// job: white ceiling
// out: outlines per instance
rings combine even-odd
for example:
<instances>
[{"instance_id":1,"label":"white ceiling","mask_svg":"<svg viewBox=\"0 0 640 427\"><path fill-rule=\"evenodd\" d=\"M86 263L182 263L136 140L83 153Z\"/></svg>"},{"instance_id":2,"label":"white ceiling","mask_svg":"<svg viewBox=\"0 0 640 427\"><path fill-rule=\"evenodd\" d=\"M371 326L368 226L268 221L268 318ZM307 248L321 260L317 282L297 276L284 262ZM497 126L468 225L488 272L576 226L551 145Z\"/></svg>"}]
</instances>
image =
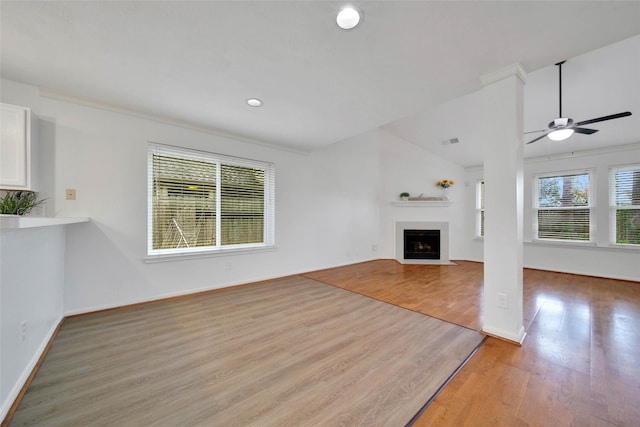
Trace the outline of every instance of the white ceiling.
<instances>
[{"instance_id":1,"label":"white ceiling","mask_svg":"<svg viewBox=\"0 0 640 427\"><path fill-rule=\"evenodd\" d=\"M478 115L479 76L517 62L530 74L525 91L525 130L542 129L557 115L557 71L553 63L570 58L563 68L564 112L576 121L631 110L635 116L591 126L601 131L591 136L577 135L570 139L583 148L637 142L640 125L640 37L629 38L640 34L640 2L593 1L487 2L392 1L356 2L365 15L362 24L353 31L342 31L335 25L335 16L342 2L324 1L269 1L65 2L1 1L1 43L0 70L3 77L64 94L187 123L285 147L309 151L379 127L464 165L482 163L473 137ZM527 147L527 155L539 155L552 149L544 141ZM247 107L245 99L256 96L265 102L262 108ZM460 137L459 146L442 146L442 139Z\"/></svg>"}]
</instances>

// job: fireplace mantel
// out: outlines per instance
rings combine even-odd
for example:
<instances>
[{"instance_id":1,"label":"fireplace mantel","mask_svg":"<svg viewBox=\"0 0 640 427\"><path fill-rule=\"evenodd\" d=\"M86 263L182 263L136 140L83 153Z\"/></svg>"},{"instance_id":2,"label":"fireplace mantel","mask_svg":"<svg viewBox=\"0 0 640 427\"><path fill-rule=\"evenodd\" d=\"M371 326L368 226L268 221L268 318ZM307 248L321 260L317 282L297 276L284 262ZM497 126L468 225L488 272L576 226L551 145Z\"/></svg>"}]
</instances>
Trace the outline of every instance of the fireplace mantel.
<instances>
[{"instance_id":1,"label":"fireplace mantel","mask_svg":"<svg viewBox=\"0 0 640 427\"><path fill-rule=\"evenodd\" d=\"M451 201L439 200L433 201L395 201L391 202L393 206L404 207L446 207L451 205L452 203Z\"/></svg>"}]
</instances>

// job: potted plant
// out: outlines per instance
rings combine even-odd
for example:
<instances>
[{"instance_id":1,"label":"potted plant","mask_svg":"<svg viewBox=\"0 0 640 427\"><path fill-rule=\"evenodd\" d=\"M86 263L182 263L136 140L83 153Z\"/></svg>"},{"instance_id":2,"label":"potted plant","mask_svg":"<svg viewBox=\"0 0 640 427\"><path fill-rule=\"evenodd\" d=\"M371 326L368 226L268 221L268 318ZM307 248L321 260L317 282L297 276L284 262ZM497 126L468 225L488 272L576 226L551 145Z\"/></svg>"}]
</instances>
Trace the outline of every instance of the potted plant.
<instances>
[{"instance_id":1,"label":"potted plant","mask_svg":"<svg viewBox=\"0 0 640 427\"><path fill-rule=\"evenodd\" d=\"M400 199L404 201L407 201L409 199L410 195L408 192L402 192L400 195Z\"/></svg>"},{"instance_id":2,"label":"potted plant","mask_svg":"<svg viewBox=\"0 0 640 427\"><path fill-rule=\"evenodd\" d=\"M37 193L32 191L7 191L4 196L0 200L0 214L13 215L26 215L35 207L41 204L46 200L42 199L38 199Z\"/></svg>"}]
</instances>

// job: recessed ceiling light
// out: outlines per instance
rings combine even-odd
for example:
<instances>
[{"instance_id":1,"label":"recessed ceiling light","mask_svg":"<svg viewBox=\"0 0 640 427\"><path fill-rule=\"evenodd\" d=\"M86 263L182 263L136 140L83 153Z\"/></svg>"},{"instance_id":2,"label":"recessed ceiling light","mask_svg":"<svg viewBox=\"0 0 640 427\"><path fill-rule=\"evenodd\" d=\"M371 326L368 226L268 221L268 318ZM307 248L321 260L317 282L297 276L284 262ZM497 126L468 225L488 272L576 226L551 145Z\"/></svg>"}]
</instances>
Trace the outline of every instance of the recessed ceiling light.
<instances>
[{"instance_id":1,"label":"recessed ceiling light","mask_svg":"<svg viewBox=\"0 0 640 427\"><path fill-rule=\"evenodd\" d=\"M360 12L356 9L350 6L347 6L340 10L337 16L336 21L338 26L343 29L347 30L355 28L359 24L361 17Z\"/></svg>"},{"instance_id":2,"label":"recessed ceiling light","mask_svg":"<svg viewBox=\"0 0 640 427\"><path fill-rule=\"evenodd\" d=\"M246 101L249 106L255 107L259 107L263 105L263 102L259 99L255 98L251 98Z\"/></svg>"}]
</instances>

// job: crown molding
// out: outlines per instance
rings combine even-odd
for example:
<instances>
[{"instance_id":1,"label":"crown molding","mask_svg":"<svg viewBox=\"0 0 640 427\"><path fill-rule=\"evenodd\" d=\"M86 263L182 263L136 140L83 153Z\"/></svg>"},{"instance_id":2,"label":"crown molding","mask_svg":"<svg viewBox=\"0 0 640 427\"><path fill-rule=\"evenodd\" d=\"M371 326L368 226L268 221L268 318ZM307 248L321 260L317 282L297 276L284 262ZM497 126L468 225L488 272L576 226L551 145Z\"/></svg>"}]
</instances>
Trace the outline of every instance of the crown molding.
<instances>
[{"instance_id":1,"label":"crown molding","mask_svg":"<svg viewBox=\"0 0 640 427\"><path fill-rule=\"evenodd\" d=\"M160 123L200 132L262 146L282 151L292 152L298 154L309 155L311 151L272 143L247 137L240 135L223 131L219 129L200 125L186 121L180 120L165 116L148 113L133 109L92 99L77 96L59 92L44 88L39 88L39 96L43 97L87 107L94 108Z\"/></svg>"},{"instance_id":2,"label":"crown molding","mask_svg":"<svg viewBox=\"0 0 640 427\"><path fill-rule=\"evenodd\" d=\"M636 143L613 146L587 150L560 153L552 155L532 157L524 159L524 164L537 163L553 160L557 160L580 157L598 155L619 152L634 150L640 150L640 142ZM472 165L464 168L467 173L483 171L484 167L483 165Z\"/></svg>"},{"instance_id":3,"label":"crown molding","mask_svg":"<svg viewBox=\"0 0 640 427\"><path fill-rule=\"evenodd\" d=\"M523 67L517 62L515 63L495 71L480 76L480 81L483 87L488 85L512 76L516 76L520 79L523 84L526 84L527 74Z\"/></svg>"}]
</instances>

